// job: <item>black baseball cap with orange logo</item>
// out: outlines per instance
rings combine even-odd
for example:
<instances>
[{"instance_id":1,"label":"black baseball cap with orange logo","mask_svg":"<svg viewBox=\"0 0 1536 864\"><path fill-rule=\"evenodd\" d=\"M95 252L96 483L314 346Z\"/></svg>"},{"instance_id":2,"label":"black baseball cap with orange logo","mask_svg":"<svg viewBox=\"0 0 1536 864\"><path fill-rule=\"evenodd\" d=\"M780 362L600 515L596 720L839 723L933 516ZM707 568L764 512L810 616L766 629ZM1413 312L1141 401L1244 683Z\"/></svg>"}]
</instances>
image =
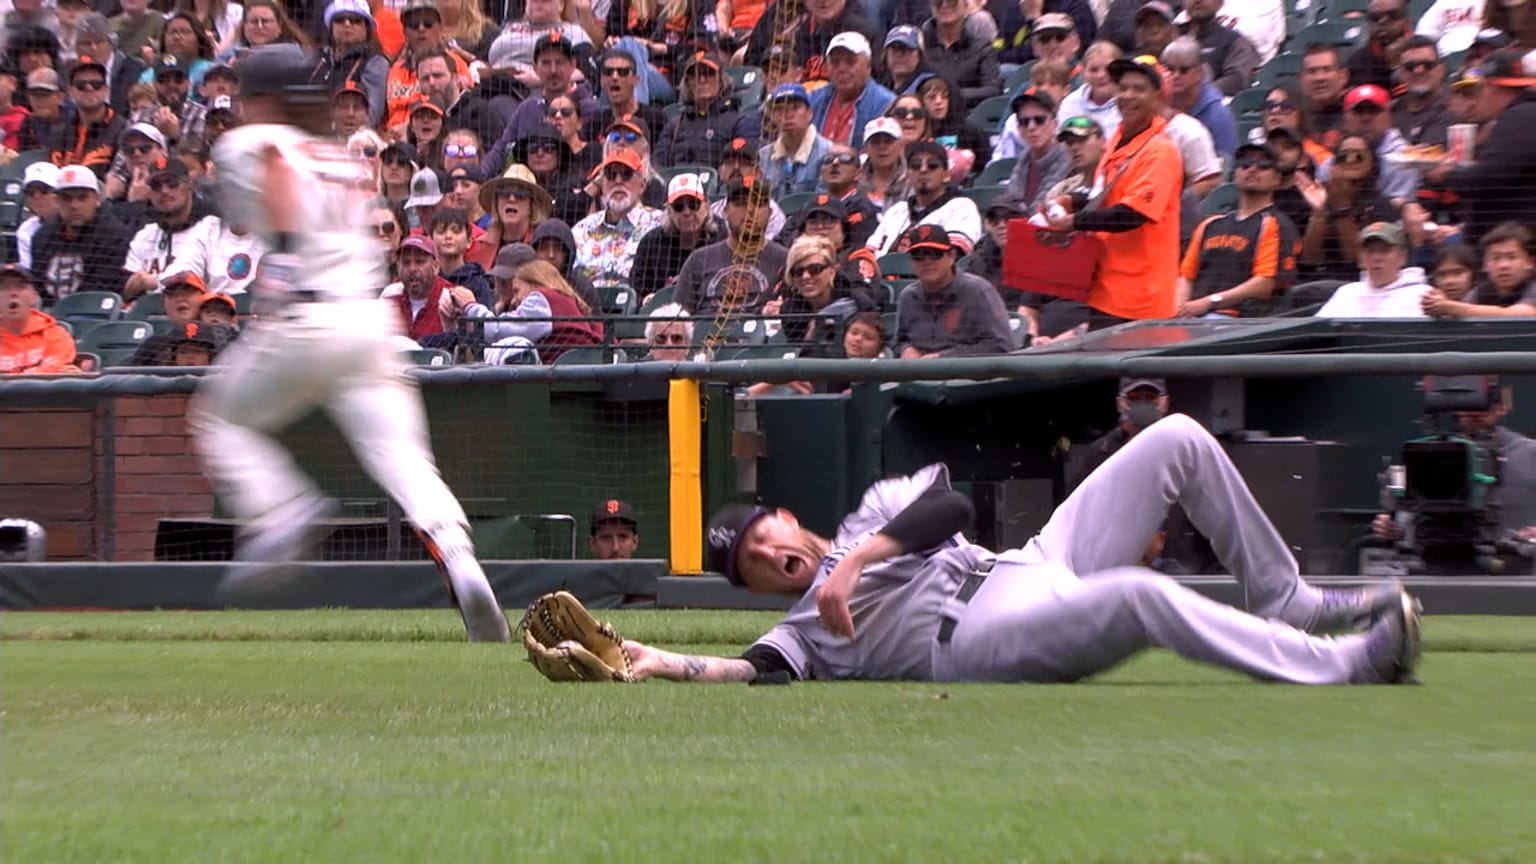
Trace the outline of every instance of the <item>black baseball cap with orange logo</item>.
<instances>
[{"instance_id":1,"label":"black baseball cap with orange logo","mask_svg":"<svg viewBox=\"0 0 1536 864\"><path fill-rule=\"evenodd\" d=\"M942 226L930 224L921 224L909 230L906 236L908 252L923 248L934 249L947 252L956 249L947 230Z\"/></svg>"},{"instance_id":2,"label":"black baseball cap with orange logo","mask_svg":"<svg viewBox=\"0 0 1536 864\"><path fill-rule=\"evenodd\" d=\"M633 527L638 527L638 518L632 506L620 499L608 499L596 505L591 513L590 526L590 533L595 534L601 525L608 522L621 522L626 523Z\"/></svg>"},{"instance_id":3,"label":"black baseball cap with orange logo","mask_svg":"<svg viewBox=\"0 0 1536 864\"><path fill-rule=\"evenodd\" d=\"M738 137L730 140L722 151L721 160L736 158L743 158L756 161L757 155L757 149L745 138Z\"/></svg>"}]
</instances>

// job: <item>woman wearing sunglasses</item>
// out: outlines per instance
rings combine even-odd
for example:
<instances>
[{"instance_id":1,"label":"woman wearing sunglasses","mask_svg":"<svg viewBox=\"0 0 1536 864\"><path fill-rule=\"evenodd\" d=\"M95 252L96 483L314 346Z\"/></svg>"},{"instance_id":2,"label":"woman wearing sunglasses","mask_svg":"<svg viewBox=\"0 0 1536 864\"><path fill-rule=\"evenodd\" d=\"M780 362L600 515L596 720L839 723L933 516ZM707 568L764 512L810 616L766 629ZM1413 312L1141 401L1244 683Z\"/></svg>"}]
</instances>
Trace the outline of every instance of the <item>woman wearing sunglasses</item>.
<instances>
[{"instance_id":1,"label":"woman wearing sunglasses","mask_svg":"<svg viewBox=\"0 0 1536 864\"><path fill-rule=\"evenodd\" d=\"M643 303L673 280L690 254L696 249L723 240L723 226L711 214L706 200L704 183L699 174L684 173L673 177L668 187L667 203L661 225L644 235L639 241L631 271L631 284Z\"/></svg>"},{"instance_id":2,"label":"woman wearing sunglasses","mask_svg":"<svg viewBox=\"0 0 1536 864\"><path fill-rule=\"evenodd\" d=\"M745 137L755 141L755 135L749 136L737 129L743 118L739 103L729 95L721 59L701 50L685 61L680 86L683 109L668 120L656 140L653 155L654 163L663 167L697 164L714 166L718 164L728 142L737 137Z\"/></svg>"},{"instance_id":3,"label":"woman wearing sunglasses","mask_svg":"<svg viewBox=\"0 0 1536 864\"><path fill-rule=\"evenodd\" d=\"M525 138L515 144L512 151L514 160L530 169L541 186L551 194L553 216L569 225L574 224L590 212L591 200L585 192L586 176L579 168L574 167L574 158L558 130L550 124L541 124L533 129Z\"/></svg>"},{"instance_id":4,"label":"woman wearing sunglasses","mask_svg":"<svg viewBox=\"0 0 1536 864\"><path fill-rule=\"evenodd\" d=\"M551 216L552 200L549 192L539 184L534 174L524 165L514 164L502 175L482 185L479 192L479 205L492 219L484 234L475 240L466 254L466 260L478 264L489 272L493 267L497 253L504 245L518 242L531 243L535 227Z\"/></svg>"},{"instance_id":5,"label":"woman wearing sunglasses","mask_svg":"<svg viewBox=\"0 0 1536 864\"><path fill-rule=\"evenodd\" d=\"M1297 80L1288 79L1270 88L1261 106L1261 121L1259 126L1249 131L1248 143L1268 143L1269 132L1277 128L1297 129L1303 136L1303 149L1315 165L1325 162L1333 155L1325 146L1315 141L1314 131L1310 108Z\"/></svg>"},{"instance_id":6,"label":"woman wearing sunglasses","mask_svg":"<svg viewBox=\"0 0 1536 864\"><path fill-rule=\"evenodd\" d=\"M840 337L843 321L860 312L873 310L877 307L863 282L851 280L844 275L846 256L828 236L806 233L790 246L775 311L773 301L765 305L764 313L782 315L782 331L788 344L801 346L800 357L841 357Z\"/></svg>"},{"instance_id":7,"label":"woman wearing sunglasses","mask_svg":"<svg viewBox=\"0 0 1536 864\"><path fill-rule=\"evenodd\" d=\"M315 81L328 85L333 91L339 91L351 82L365 93L367 98L369 125L376 127L383 121L386 107L386 83L389 70L389 62L380 43L375 20L367 2L363 0L334 0L326 8L324 15L325 39L320 51L320 61L317 67Z\"/></svg>"},{"instance_id":8,"label":"woman wearing sunglasses","mask_svg":"<svg viewBox=\"0 0 1536 864\"><path fill-rule=\"evenodd\" d=\"M396 142L383 149L380 154L379 173L379 194L399 207L410 195L410 180L420 168L414 148L404 142Z\"/></svg>"},{"instance_id":9,"label":"woman wearing sunglasses","mask_svg":"<svg viewBox=\"0 0 1536 864\"><path fill-rule=\"evenodd\" d=\"M603 149L601 145L585 140L582 133L584 117L580 101L570 96L562 95L549 100L545 108L545 122L554 127L560 134L571 154L570 168L585 177L603 160Z\"/></svg>"},{"instance_id":10,"label":"woman wearing sunglasses","mask_svg":"<svg viewBox=\"0 0 1536 864\"><path fill-rule=\"evenodd\" d=\"M1311 214L1303 233L1299 264L1309 279L1333 279L1354 281L1359 275L1359 236L1362 229L1376 222L1396 222L1399 217L1398 209L1376 190L1379 168L1373 145L1364 136L1351 134L1339 139L1328 180L1324 183L1298 172L1296 185L1311 208Z\"/></svg>"}]
</instances>

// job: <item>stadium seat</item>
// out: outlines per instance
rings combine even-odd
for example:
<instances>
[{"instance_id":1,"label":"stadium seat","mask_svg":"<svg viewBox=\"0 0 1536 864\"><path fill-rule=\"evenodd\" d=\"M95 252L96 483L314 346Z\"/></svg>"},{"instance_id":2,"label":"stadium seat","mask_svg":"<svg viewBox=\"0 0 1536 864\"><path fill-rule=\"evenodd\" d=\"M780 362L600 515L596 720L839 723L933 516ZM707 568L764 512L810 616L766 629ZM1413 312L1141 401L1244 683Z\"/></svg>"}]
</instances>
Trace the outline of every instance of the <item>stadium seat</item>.
<instances>
[{"instance_id":1,"label":"stadium seat","mask_svg":"<svg viewBox=\"0 0 1536 864\"><path fill-rule=\"evenodd\" d=\"M153 328L145 322L131 321L107 321L100 324L82 335L77 341L77 351L97 354L101 359L103 367L121 366L129 359L143 342L150 338Z\"/></svg>"},{"instance_id":2,"label":"stadium seat","mask_svg":"<svg viewBox=\"0 0 1536 864\"><path fill-rule=\"evenodd\" d=\"M797 213L805 206L814 200L819 193L815 192L800 192L787 195L777 201L781 209L786 216L792 216Z\"/></svg>"},{"instance_id":3,"label":"stadium seat","mask_svg":"<svg viewBox=\"0 0 1536 864\"><path fill-rule=\"evenodd\" d=\"M763 318L743 318L731 322L726 330L725 341L730 344L758 345L767 343L769 337L767 323Z\"/></svg>"},{"instance_id":4,"label":"stadium seat","mask_svg":"<svg viewBox=\"0 0 1536 864\"><path fill-rule=\"evenodd\" d=\"M133 302L121 317L128 320L148 320L165 315L164 296L161 292L153 292L142 295Z\"/></svg>"},{"instance_id":5,"label":"stadium seat","mask_svg":"<svg viewBox=\"0 0 1536 864\"><path fill-rule=\"evenodd\" d=\"M422 348L403 352L407 362L415 366L438 367L453 365L453 359L450 353L441 349Z\"/></svg>"},{"instance_id":6,"label":"stadium seat","mask_svg":"<svg viewBox=\"0 0 1536 864\"><path fill-rule=\"evenodd\" d=\"M765 86L764 70L760 67L744 65L740 66L730 66L725 69L724 73L729 81L733 92L738 92L755 88L760 92Z\"/></svg>"},{"instance_id":7,"label":"stadium seat","mask_svg":"<svg viewBox=\"0 0 1536 864\"><path fill-rule=\"evenodd\" d=\"M1361 44L1365 36L1367 23L1364 18L1339 18L1332 20L1318 21L1306 30L1304 36L1308 42L1317 42L1336 45L1342 48L1352 48Z\"/></svg>"},{"instance_id":8,"label":"stadium seat","mask_svg":"<svg viewBox=\"0 0 1536 864\"><path fill-rule=\"evenodd\" d=\"M916 280L908 278L883 280L876 289L883 287L884 295L875 297L881 301L881 309L889 311L895 311L900 295L908 285L913 284Z\"/></svg>"},{"instance_id":9,"label":"stadium seat","mask_svg":"<svg viewBox=\"0 0 1536 864\"><path fill-rule=\"evenodd\" d=\"M554 365L607 365L612 363L625 362L627 355L623 349L610 346L593 345L569 348L560 354L554 361Z\"/></svg>"},{"instance_id":10,"label":"stadium seat","mask_svg":"<svg viewBox=\"0 0 1536 864\"><path fill-rule=\"evenodd\" d=\"M1263 110L1263 104L1269 88L1265 87L1251 87L1236 94L1227 105L1234 118L1240 121L1246 118L1253 117L1262 118Z\"/></svg>"},{"instance_id":11,"label":"stadium seat","mask_svg":"<svg viewBox=\"0 0 1536 864\"><path fill-rule=\"evenodd\" d=\"M1010 312L1008 316L1009 318L1009 327L1013 341L1013 348L1018 349L1023 348L1028 337L1028 330L1022 316L1015 312Z\"/></svg>"},{"instance_id":12,"label":"stadium seat","mask_svg":"<svg viewBox=\"0 0 1536 864\"><path fill-rule=\"evenodd\" d=\"M1031 71L1035 61L1032 60L1021 65L1009 75L1004 84L1003 93L1012 95L1025 88L1029 85Z\"/></svg>"},{"instance_id":13,"label":"stadium seat","mask_svg":"<svg viewBox=\"0 0 1536 864\"><path fill-rule=\"evenodd\" d=\"M114 292L97 292L89 291L70 294L62 298L48 311L56 319L68 321L79 329L82 324L90 326L103 322L116 321L122 314L122 297Z\"/></svg>"},{"instance_id":14,"label":"stadium seat","mask_svg":"<svg viewBox=\"0 0 1536 864\"><path fill-rule=\"evenodd\" d=\"M895 278L900 279L914 279L916 274L910 254L902 252L893 252L880 257L877 262L883 277L887 279Z\"/></svg>"},{"instance_id":15,"label":"stadium seat","mask_svg":"<svg viewBox=\"0 0 1536 864\"><path fill-rule=\"evenodd\" d=\"M1238 196L1238 189L1235 183L1224 183L1213 190L1201 203L1200 213L1202 219L1210 216L1224 214L1230 212L1236 207Z\"/></svg>"},{"instance_id":16,"label":"stadium seat","mask_svg":"<svg viewBox=\"0 0 1536 864\"><path fill-rule=\"evenodd\" d=\"M1279 53L1256 72L1256 86L1267 90L1285 78L1293 78L1299 76L1302 56L1298 53ZM1240 93L1234 96L1234 102L1244 94Z\"/></svg>"},{"instance_id":17,"label":"stadium seat","mask_svg":"<svg viewBox=\"0 0 1536 864\"><path fill-rule=\"evenodd\" d=\"M967 190L963 194L972 200L979 211L984 215L994 202L1005 190L1007 186L997 185L983 185L979 183L975 186Z\"/></svg>"},{"instance_id":18,"label":"stadium seat","mask_svg":"<svg viewBox=\"0 0 1536 864\"><path fill-rule=\"evenodd\" d=\"M654 292L649 299L645 300L640 309L641 314L649 315L655 309L672 301L675 291L675 285L669 284Z\"/></svg>"},{"instance_id":19,"label":"stadium seat","mask_svg":"<svg viewBox=\"0 0 1536 864\"><path fill-rule=\"evenodd\" d=\"M629 315L634 313L638 307L638 302L635 291L626 284L598 288L600 308L601 313L607 315Z\"/></svg>"},{"instance_id":20,"label":"stadium seat","mask_svg":"<svg viewBox=\"0 0 1536 864\"><path fill-rule=\"evenodd\" d=\"M991 137L998 134L1004 120L1011 112L1011 99L1006 94L985 99L974 107L967 116L966 122Z\"/></svg>"},{"instance_id":21,"label":"stadium seat","mask_svg":"<svg viewBox=\"0 0 1536 864\"><path fill-rule=\"evenodd\" d=\"M798 356L798 349L792 346L781 344L760 344L756 345L729 345L721 347L716 352L714 360L721 362L739 360L794 359Z\"/></svg>"},{"instance_id":22,"label":"stadium seat","mask_svg":"<svg viewBox=\"0 0 1536 864\"><path fill-rule=\"evenodd\" d=\"M1010 157L993 161L986 166L974 180L974 186L980 186L1003 185L1007 183L1018 158Z\"/></svg>"}]
</instances>

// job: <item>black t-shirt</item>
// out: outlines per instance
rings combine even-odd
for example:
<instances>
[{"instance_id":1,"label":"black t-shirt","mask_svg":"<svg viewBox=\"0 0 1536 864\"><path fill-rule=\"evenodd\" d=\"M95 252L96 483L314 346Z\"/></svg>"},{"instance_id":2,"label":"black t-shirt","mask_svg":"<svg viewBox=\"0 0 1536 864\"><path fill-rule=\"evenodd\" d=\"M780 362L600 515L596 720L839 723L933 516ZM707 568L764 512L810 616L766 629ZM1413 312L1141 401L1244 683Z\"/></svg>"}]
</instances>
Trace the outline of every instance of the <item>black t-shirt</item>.
<instances>
[{"instance_id":1,"label":"black t-shirt","mask_svg":"<svg viewBox=\"0 0 1536 864\"><path fill-rule=\"evenodd\" d=\"M1495 306L1507 308L1518 303L1536 305L1536 278L1527 281L1525 285L1507 293L1500 293L1492 283L1486 282L1479 284L1475 289L1473 295L1473 302L1478 305Z\"/></svg>"},{"instance_id":2,"label":"black t-shirt","mask_svg":"<svg viewBox=\"0 0 1536 864\"><path fill-rule=\"evenodd\" d=\"M1265 276L1272 277L1278 290L1294 282L1299 244L1299 235L1290 220L1272 206L1241 219L1236 212L1209 217L1196 228L1186 257L1183 275L1193 283L1192 299L1229 290L1254 277ZM1268 315L1272 304L1267 301L1247 300L1235 310L1245 318Z\"/></svg>"}]
</instances>

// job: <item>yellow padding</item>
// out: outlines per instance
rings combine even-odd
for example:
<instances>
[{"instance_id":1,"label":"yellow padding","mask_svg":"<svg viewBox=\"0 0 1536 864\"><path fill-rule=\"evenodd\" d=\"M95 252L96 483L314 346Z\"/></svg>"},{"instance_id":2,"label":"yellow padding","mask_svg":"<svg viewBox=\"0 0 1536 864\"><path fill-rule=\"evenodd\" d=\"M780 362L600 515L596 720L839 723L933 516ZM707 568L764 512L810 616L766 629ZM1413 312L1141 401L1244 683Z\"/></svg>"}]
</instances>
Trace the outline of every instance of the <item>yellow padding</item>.
<instances>
[{"instance_id":1,"label":"yellow padding","mask_svg":"<svg viewBox=\"0 0 1536 864\"><path fill-rule=\"evenodd\" d=\"M698 382L690 380L671 380L669 384L670 545L671 569L674 573L697 573L702 571L703 523L702 503L700 394Z\"/></svg>"}]
</instances>

